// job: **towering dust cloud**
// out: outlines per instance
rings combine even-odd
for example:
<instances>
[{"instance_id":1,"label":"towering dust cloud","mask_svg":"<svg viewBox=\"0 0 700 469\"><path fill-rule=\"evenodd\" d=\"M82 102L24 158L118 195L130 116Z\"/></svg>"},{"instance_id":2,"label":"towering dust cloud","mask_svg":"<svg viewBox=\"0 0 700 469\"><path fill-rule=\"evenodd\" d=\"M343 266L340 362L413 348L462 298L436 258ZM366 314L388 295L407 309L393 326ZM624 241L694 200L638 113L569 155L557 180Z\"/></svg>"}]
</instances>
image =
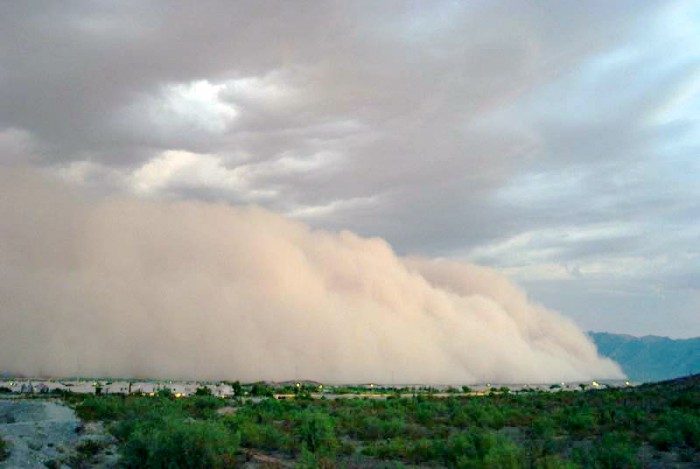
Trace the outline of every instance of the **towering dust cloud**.
<instances>
[{"instance_id":1,"label":"towering dust cloud","mask_svg":"<svg viewBox=\"0 0 700 469\"><path fill-rule=\"evenodd\" d=\"M155 202L123 197L90 201L27 170L0 170L0 370L28 374L251 380L301 377L333 382L459 383L482 382L538 382L619 377L623 374L613 362L598 356L592 343L569 320L532 303L503 276L490 269L465 264L398 257L382 239L364 239L346 231L338 234L318 231L260 208L193 202Z\"/></svg>"}]
</instances>

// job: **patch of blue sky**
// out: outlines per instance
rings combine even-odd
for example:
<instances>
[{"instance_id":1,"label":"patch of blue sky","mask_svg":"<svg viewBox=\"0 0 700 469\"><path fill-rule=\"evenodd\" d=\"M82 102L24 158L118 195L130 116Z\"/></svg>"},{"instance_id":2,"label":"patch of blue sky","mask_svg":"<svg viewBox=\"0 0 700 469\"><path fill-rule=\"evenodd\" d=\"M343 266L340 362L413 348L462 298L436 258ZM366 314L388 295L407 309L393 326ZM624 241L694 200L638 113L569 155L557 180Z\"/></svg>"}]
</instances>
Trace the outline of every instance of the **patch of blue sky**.
<instances>
[{"instance_id":1,"label":"patch of blue sky","mask_svg":"<svg viewBox=\"0 0 700 469\"><path fill-rule=\"evenodd\" d=\"M558 205L567 200L576 200L585 194L584 180L587 175L587 171L568 171L536 172L529 172L515 177L496 192L495 197L497 201L511 205L527 207L529 206Z\"/></svg>"},{"instance_id":2,"label":"patch of blue sky","mask_svg":"<svg viewBox=\"0 0 700 469\"><path fill-rule=\"evenodd\" d=\"M570 124L613 119L622 115L637 118L648 124L650 115L671 117L669 109L681 116L697 115L697 95L700 87L698 77L698 60L700 53L700 4L679 3L653 21L644 23L644 28L636 29L621 43L584 58L566 72L554 76L553 80L527 94L518 102L514 103L516 109L535 120L555 121L565 119ZM696 98L691 102L687 99L691 96Z\"/></svg>"}]
</instances>

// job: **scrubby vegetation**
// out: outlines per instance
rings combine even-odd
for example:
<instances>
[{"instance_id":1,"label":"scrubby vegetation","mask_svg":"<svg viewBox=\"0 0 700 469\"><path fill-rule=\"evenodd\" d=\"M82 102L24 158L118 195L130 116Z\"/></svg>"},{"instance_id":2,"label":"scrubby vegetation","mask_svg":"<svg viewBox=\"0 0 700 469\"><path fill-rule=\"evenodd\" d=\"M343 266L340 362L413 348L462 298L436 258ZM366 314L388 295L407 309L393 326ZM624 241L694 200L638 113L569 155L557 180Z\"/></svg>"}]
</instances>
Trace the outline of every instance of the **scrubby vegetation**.
<instances>
[{"instance_id":1,"label":"scrubby vegetation","mask_svg":"<svg viewBox=\"0 0 700 469\"><path fill-rule=\"evenodd\" d=\"M697 378L662 385L620 389L515 393L505 390L478 397L454 395L439 398L424 393L408 398L389 396L385 399L312 399L300 392L295 399L264 398L258 402L215 398L205 393L188 398L177 399L167 392L153 397L125 396L66 396L84 420L104 420L119 443L124 467L227 467L250 460L266 463L287 462L304 467L391 467L403 466L514 468L571 468L575 467L620 468L673 465L679 463L700 464L700 395Z\"/></svg>"},{"instance_id":2,"label":"scrubby vegetation","mask_svg":"<svg viewBox=\"0 0 700 469\"><path fill-rule=\"evenodd\" d=\"M9 455L9 451L7 442L1 437L0 438L0 462L6 460Z\"/></svg>"}]
</instances>

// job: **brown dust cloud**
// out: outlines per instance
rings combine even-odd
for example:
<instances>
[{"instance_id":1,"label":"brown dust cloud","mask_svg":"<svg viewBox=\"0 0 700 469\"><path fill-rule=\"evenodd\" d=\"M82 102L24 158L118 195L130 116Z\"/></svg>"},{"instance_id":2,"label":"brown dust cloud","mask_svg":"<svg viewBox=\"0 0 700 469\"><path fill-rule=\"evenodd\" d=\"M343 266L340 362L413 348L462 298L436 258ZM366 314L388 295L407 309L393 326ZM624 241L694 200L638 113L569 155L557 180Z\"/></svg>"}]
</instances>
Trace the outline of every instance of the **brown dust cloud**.
<instances>
[{"instance_id":1,"label":"brown dust cloud","mask_svg":"<svg viewBox=\"0 0 700 469\"><path fill-rule=\"evenodd\" d=\"M623 377L619 366L599 356L593 344L570 319L527 300L526 294L494 269L458 262L398 256L385 240L361 237L350 232L324 232L258 207L187 201L155 201L126 196L88 197L28 169L0 169L0 371L28 375L130 377L137 378L275 380L302 378L327 382L462 383L491 382L509 383L552 382Z\"/></svg>"}]
</instances>

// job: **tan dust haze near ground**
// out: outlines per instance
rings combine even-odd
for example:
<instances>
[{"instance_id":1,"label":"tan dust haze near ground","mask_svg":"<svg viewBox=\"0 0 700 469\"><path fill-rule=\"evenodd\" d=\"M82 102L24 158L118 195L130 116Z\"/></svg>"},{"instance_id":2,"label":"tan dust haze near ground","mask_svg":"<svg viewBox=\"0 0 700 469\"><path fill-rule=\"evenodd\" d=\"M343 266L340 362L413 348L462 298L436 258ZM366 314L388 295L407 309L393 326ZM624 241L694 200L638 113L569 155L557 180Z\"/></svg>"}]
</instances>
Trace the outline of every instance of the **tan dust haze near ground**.
<instances>
[{"instance_id":1,"label":"tan dust haze near ground","mask_svg":"<svg viewBox=\"0 0 700 469\"><path fill-rule=\"evenodd\" d=\"M248 380L306 378L332 382L461 383L486 382L547 382L622 377L619 367L598 355L592 343L570 320L529 302L524 293L495 270L466 264L397 256L383 239L365 239L349 232L333 233L318 231L260 208L197 202L169 202L120 197L91 200L29 170L0 170L0 370L28 374Z\"/></svg>"}]
</instances>

